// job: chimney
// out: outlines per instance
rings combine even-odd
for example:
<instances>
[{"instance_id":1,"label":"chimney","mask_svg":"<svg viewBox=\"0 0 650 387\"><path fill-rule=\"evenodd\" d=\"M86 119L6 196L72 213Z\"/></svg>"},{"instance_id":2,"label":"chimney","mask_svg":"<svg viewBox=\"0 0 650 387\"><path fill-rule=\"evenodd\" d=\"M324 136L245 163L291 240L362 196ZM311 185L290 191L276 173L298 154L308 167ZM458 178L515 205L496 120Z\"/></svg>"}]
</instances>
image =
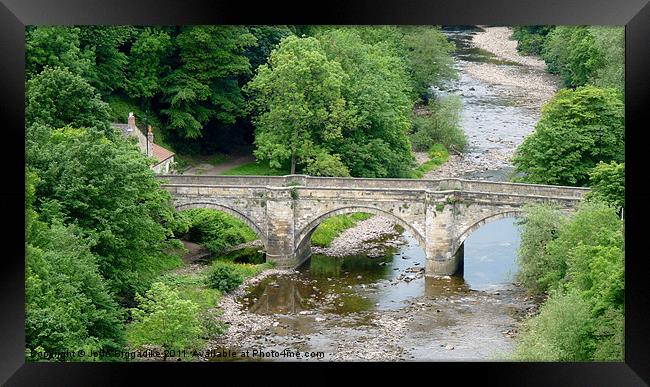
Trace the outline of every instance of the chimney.
<instances>
[{"instance_id":1,"label":"chimney","mask_svg":"<svg viewBox=\"0 0 650 387\"><path fill-rule=\"evenodd\" d=\"M147 141L147 156L152 157L153 155L153 145L154 141L153 138L153 134L151 125L148 126Z\"/></svg>"},{"instance_id":2,"label":"chimney","mask_svg":"<svg viewBox=\"0 0 650 387\"><path fill-rule=\"evenodd\" d=\"M135 121L135 117L133 113L134 112L130 112L128 118L128 125L127 130L128 132L132 132L135 128L136 126Z\"/></svg>"}]
</instances>

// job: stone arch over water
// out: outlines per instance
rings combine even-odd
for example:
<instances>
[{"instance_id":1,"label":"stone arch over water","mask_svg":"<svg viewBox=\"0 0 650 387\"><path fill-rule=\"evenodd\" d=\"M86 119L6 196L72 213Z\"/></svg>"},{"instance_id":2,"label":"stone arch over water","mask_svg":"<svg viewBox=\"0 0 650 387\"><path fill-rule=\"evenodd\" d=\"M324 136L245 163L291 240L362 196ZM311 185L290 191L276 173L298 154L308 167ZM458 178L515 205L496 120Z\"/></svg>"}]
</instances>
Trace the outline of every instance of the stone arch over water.
<instances>
[{"instance_id":1,"label":"stone arch over water","mask_svg":"<svg viewBox=\"0 0 650 387\"><path fill-rule=\"evenodd\" d=\"M260 227L248 217L239 211L224 205L207 202L192 202L190 203L184 203L175 205L176 211L181 211L193 208L197 208L210 209L224 212L235 217L242 221L253 230L262 242L266 250L267 244L267 237Z\"/></svg>"},{"instance_id":2,"label":"stone arch over water","mask_svg":"<svg viewBox=\"0 0 650 387\"><path fill-rule=\"evenodd\" d=\"M375 207L357 206L348 206L335 209L319 215L300 231L298 235L296 246L300 251L307 241L309 242L313 233L320 224L327 219L333 216L344 214L363 212L386 217L391 219L408 231L412 233L417 240L421 248L425 248L425 239L421 233L406 221L393 213Z\"/></svg>"},{"instance_id":3,"label":"stone arch over water","mask_svg":"<svg viewBox=\"0 0 650 387\"><path fill-rule=\"evenodd\" d=\"M501 212L487 216L476 222L471 225L464 230L462 232L456 240L455 243L454 254L462 246L467 238L483 226L487 224L501 219L521 217L523 213L521 209L513 209Z\"/></svg>"}]
</instances>

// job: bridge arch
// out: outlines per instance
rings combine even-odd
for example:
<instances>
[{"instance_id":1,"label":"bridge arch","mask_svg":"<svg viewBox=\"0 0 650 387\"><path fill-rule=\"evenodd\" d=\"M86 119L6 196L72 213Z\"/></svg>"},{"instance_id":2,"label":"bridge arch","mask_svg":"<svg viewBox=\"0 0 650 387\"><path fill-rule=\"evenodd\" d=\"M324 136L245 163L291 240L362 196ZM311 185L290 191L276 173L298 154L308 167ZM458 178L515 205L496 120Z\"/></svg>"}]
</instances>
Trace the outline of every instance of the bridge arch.
<instances>
[{"instance_id":1,"label":"bridge arch","mask_svg":"<svg viewBox=\"0 0 650 387\"><path fill-rule=\"evenodd\" d=\"M520 209L509 209L509 210L496 213L483 218L466 228L456 239L454 246L453 252L455 253L463 244L465 240L477 230L484 225L500 219L517 217L522 215L523 211Z\"/></svg>"},{"instance_id":2,"label":"bridge arch","mask_svg":"<svg viewBox=\"0 0 650 387\"><path fill-rule=\"evenodd\" d=\"M175 205L176 210L180 211L193 208L200 208L218 210L229 214L237 218L242 221L253 230L263 243L265 250L267 247L267 236L258 225L247 216L235 209L223 205L207 202L198 201L198 202L183 203Z\"/></svg>"},{"instance_id":3,"label":"bridge arch","mask_svg":"<svg viewBox=\"0 0 650 387\"><path fill-rule=\"evenodd\" d=\"M425 240L421 233L406 221L391 212L374 207L353 205L355 206L346 206L329 211L318 216L300 231L296 246L299 250L304 243L309 241L313 233L320 224L325 220L333 216L337 215L361 212L369 213L390 218L405 229L410 231L418 241L421 248L425 249Z\"/></svg>"}]
</instances>

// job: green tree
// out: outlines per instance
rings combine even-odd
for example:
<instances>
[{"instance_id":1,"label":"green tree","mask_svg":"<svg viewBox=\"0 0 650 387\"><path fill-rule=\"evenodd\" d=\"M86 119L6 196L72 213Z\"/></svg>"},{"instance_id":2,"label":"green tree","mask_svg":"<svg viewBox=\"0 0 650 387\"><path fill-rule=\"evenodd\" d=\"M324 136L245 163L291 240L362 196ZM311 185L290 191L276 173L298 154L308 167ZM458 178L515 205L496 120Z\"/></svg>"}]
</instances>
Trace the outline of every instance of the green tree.
<instances>
[{"instance_id":1,"label":"green tree","mask_svg":"<svg viewBox=\"0 0 650 387\"><path fill-rule=\"evenodd\" d=\"M158 345L167 350L180 350L197 348L200 341L200 337L203 331L198 307L193 301L181 299L177 291L171 289L162 282L154 282L144 296L136 294L137 307L131 309L133 320L128 331L129 343L136 348L145 345Z\"/></svg>"},{"instance_id":2,"label":"green tree","mask_svg":"<svg viewBox=\"0 0 650 387\"><path fill-rule=\"evenodd\" d=\"M619 209L625 206L625 163L620 163L614 162L606 163L600 162L589 173L590 180L589 185L592 191L587 194L587 198L601 200Z\"/></svg>"},{"instance_id":3,"label":"green tree","mask_svg":"<svg viewBox=\"0 0 650 387\"><path fill-rule=\"evenodd\" d=\"M428 150L436 143L444 145L447 149L453 149L457 151L464 151L467 146L467 138L460 125L460 115L462 107L459 96L450 96L445 98L438 98L429 102L429 115L417 116L413 118L414 126L411 141L415 150L422 151Z\"/></svg>"},{"instance_id":4,"label":"green tree","mask_svg":"<svg viewBox=\"0 0 650 387\"><path fill-rule=\"evenodd\" d=\"M173 48L171 36L164 31L152 28L146 28L138 34L134 41L129 54L129 59L127 67L127 78L124 85L124 89L129 97L134 98L150 98L157 94L161 91L161 81L171 70L170 66L166 61L167 57L170 56Z\"/></svg>"},{"instance_id":5,"label":"green tree","mask_svg":"<svg viewBox=\"0 0 650 387\"><path fill-rule=\"evenodd\" d=\"M454 61L451 55L454 51L455 47L437 27L415 27L405 28L404 45L407 53L406 58L407 64L410 71L413 84L413 89L417 96L425 96L426 101L428 98L428 91L431 86L441 86L447 81L458 77L457 71L454 67Z\"/></svg>"},{"instance_id":6,"label":"green tree","mask_svg":"<svg viewBox=\"0 0 650 387\"><path fill-rule=\"evenodd\" d=\"M125 72L128 61L127 53L123 50L127 42L130 42L135 32L135 28L130 26L85 26L79 30L79 37L80 47L86 52L92 53L93 61L92 66L87 78L90 82L102 95L107 96L114 90L118 88L123 88L126 81Z\"/></svg>"},{"instance_id":7,"label":"green tree","mask_svg":"<svg viewBox=\"0 0 650 387\"><path fill-rule=\"evenodd\" d=\"M539 314L527 321L518 339L517 345L514 356L517 360L530 361L585 361L592 360L591 354L593 350L593 344L591 340L591 317L588 303L576 293L563 294L558 292L551 295L541 307Z\"/></svg>"},{"instance_id":8,"label":"green tree","mask_svg":"<svg viewBox=\"0 0 650 387\"><path fill-rule=\"evenodd\" d=\"M244 116L244 100L237 77L251 73L249 59L244 54L247 48L256 44L255 38L245 27L233 26L189 26L182 28L180 33L175 37L174 42L178 50L177 57L179 62L172 72L161 81L161 85L163 96L161 100L165 105L161 112L167 119L168 128L177 132L180 137L193 139L201 136L203 126L212 119L227 124L233 124L238 117Z\"/></svg>"},{"instance_id":9,"label":"green tree","mask_svg":"<svg viewBox=\"0 0 650 387\"><path fill-rule=\"evenodd\" d=\"M57 67L55 68L47 67L27 82L26 97L26 122L28 126L35 124L48 126L52 128L58 128L68 125L79 127L96 128L104 131L107 135L111 133L108 122L109 114L108 105L103 102L93 87L81 76L72 72L66 68Z\"/></svg>"},{"instance_id":10,"label":"green tree","mask_svg":"<svg viewBox=\"0 0 650 387\"><path fill-rule=\"evenodd\" d=\"M590 26L558 26L547 35L541 52L550 72L559 74L567 87L574 87L588 85L595 85L601 87L612 87L618 89L622 96L624 84L624 29L620 27Z\"/></svg>"},{"instance_id":11,"label":"green tree","mask_svg":"<svg viewBox=\"0 0 650 387\"><path fill-rule=\"evenodd\" d=\"M599 87L610 87L617 88L623 97L624 90L625 68L625 31L624 27L596 26L590 26L589 30L594 39L594 43L603 56L602 65L593 72L591 83Z\"/></svg>"},{"instance_id":12,"label":"green tree","mask_svg":"<svg viewBox=\"0 0 650 387\"><path fill-rule=\"evenodd\" d=\"M77 27L61 26L39 26L26 29L26 78L30 79L38 74L47 67L60 67L68 69L72 73L84 77L89 76L92 69L93 53L89 51L83 51L80 47L80 40L81 28Z\"/></svg>"},{"instance_id":13,"label":"green tree","mask_svg":"<svg viewBox=\"0 0 650 387\"><path fill-rule=\"evenodd\" d=\"M527 291L536 295L542 295L564 278L566 271L566 262L563 256L550 255L546 248L549 242L555 239L560 228L567 220L557 206L549 204L547 205L532 205L524 208L524 216L518 223L522 226L519 251L517 255L519 270L517 274L517 279Z\"/></svg>"},{"instance_id":14,"label":"green tree","mask_svg":"<svg viewBox=\"0 0 650 387\"><path fill-rule=\"evenodd\" d=\"M339 63L347 76L342 86L342 95L350 107L350 112L355 115L355 124L343 128L341 137L333 140L334 146L352 176L377 177L407 177L413 162L413 158L407 134L411 127L411 113L413 104L407 68L403 61L382 45L364 43L356 29L336 29L328 31L317 36L329 58ZM383 147L382 155L373 154L378 147Z\"/></svg>"},{"instance_id":15,"label":"green tree","mask_svg":"<svg viewBox=\"0 0 650 387\"><path fill-rule=\"evenodd\" d=\"M81 230L75 226L64 226L58 219L51 224L43 222L33 207L36 197L36 186L39 181L37 174L28 169L26 173L26 220L25 327L27 360L39 360L42 352L59 353L84 349L88 354L92 350L119 350L124 343L123 324L125 316L113 298L99 272L95 257L90 250L89 242L81 236ZM70 358L61 358L52 360L89 360L74 356Z\"/></svg>"},{"instance_id":16,"label":"green tree","mask_svg":"<svg viewBox=\"0 0 650 387\"><path fill-rule=\"evenodd\" d=\"M277 49L272 52L268 62L259 67L256 75L245 87L251 98L251 108L254 113L256 157L263 160L269 160L269 165L274 168L279 168L286 163L290 163L292 174L296 172L296 164L306 164L316 159L314 155L321 153L331 154L328 146L334 139L341 138L343 128L352 125L353 117L342 94L342 88L347 79L339 63L328 59L318 40L314 38L301 38L290 36L282 41ZM342 168L331 155L327 162L337 164L337 170Z\"/></svg>"},{"instance_id":17,"label":"green tree","mask_svg":"<svg viewBox=\"0 0 650 387\"><path fill-rule=\"evenodd\" d=\"M38 174L41 180L37 185L35 206L47 222L56 217L66 224L74 224L82 230L82 234L89 242L92 251L96 256L101 273L123 302L130 300L136 291L143 291L151 280L162 270L178 264L178 258L169 256L162 251L170 245L168 239L174 234L164 225L173 218L174 211L168 192L162 189L149 166L151 161L140 153L135 144L120 136L110 139L95 130L75 129L68 127L54 130L40 126L28 127L26 161Z\"/></svg>"},{"instance_id":18,"label":"green tree","mask_svg":"<svg viewBox=\"0 0 650 387\"><path fill-rule=\"evenodd\" d=\"M564 274L556 276L548 285L550 296L543 304L538 315L529 320L527 327L519 338L516 356L521 359L554 361L561 360L583 361L587 360L608 361L623 359L624 341L624 235L623 222L618 216L615 209L602 202L593 201L583 203L569 220L556 227L542 226L548 230L556 230L554 238L536 238L541 241L539 250L543 251L542 263L537 272L549 271L554 273L557 261L562 264ZM527 222L524 226L524 234L534 231L536 226ZM538 224L544 214L538 210L536 214ZM533 246L530 241L522 239L522 245ZM549 219L558 218L550 214Z\"/></svg>"},{"instance_id":19,"label":"green tree","mask_svg":"<svg viewBox=\"0 0 650 387\"><path fill-rule=\"evenodd\" d=\"M252 26L248 27L249 31L256 39L257 45L253 46L249 46L246 50L245 54L249 59L251 66L253 70L257 69L260 65L266 63L271 53L278 45L281 40L289 36L294 34L289 26L270 26L260 25L258 26Z\"/></svg>"},{"instance_id":20,"label":"green tree","mask_svg":"<svg viewBox=\"0 0 650 387\"><path fill-rule=\"evenodd\" d=\"M583 186L588 183L590 171L600 162L624 161L624 106L616 89L602 89L587 85L573 90L567 89L559 91L552 100L543 107L541 117L536 126L536 130L519 146L513 159L517 172L523 174L521 180L532 183Z\"/></svg>"},{"instance_id":21,"label":"green tree","mask_svg":"<svg viewBox=\"0 0 650 387\"><path fill-rule=\"evenodd\" d=\"M517 40L517 50L521 53L527 55L540 55L547 36L555 27L553 26L537 25L531 26L519 26L513 27L513 32L511 38Z\"/></svg>"}]
</instances>

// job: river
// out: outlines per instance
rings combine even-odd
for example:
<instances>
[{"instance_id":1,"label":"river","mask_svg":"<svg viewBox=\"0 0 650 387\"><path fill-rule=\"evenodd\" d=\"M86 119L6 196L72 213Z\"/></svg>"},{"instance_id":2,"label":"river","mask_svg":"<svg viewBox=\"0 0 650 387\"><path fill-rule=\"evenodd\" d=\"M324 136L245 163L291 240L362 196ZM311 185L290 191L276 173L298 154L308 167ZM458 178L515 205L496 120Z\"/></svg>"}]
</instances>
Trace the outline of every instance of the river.
<instances>
[{"instance_id":1,"label":"river","mask_svg":"<svg viewBox=\"0 0 650 387\"><path fill-rule=\"evenodd\" d=\"M394 234L375 242L384 247L384 254L377 259L362 255L342 258L316 254L300 268L287 274L269 276L229 297L227 302L239 309L229 322L238 326L236 335L227 333L211 342L211 348L238 353L249 351L245 356L214 356L211 361L234 360L308 361L315 360L490 360L507 358L514 348L514 340L521 318L536 307L512 281L517 270L516 254L519 243L519 229L514 219L503 219L484 225L464 242L464 266L462 275L432 278L424 277L425 255L416 238L397 226ZM460 122L469 138L469 149L463 156L455 156L446 166L425 177L434 178L443 176L506 181L513 170L509 160L518 144L533 130L541 107L555 89L555 81L538 66L501 58L477 47L473 38L483 30L476 28L446 28L445 33L457 46L455 57L461 78L438 94L454 93L461 96L463 110Z\"/></svg>"}]
</instances>

